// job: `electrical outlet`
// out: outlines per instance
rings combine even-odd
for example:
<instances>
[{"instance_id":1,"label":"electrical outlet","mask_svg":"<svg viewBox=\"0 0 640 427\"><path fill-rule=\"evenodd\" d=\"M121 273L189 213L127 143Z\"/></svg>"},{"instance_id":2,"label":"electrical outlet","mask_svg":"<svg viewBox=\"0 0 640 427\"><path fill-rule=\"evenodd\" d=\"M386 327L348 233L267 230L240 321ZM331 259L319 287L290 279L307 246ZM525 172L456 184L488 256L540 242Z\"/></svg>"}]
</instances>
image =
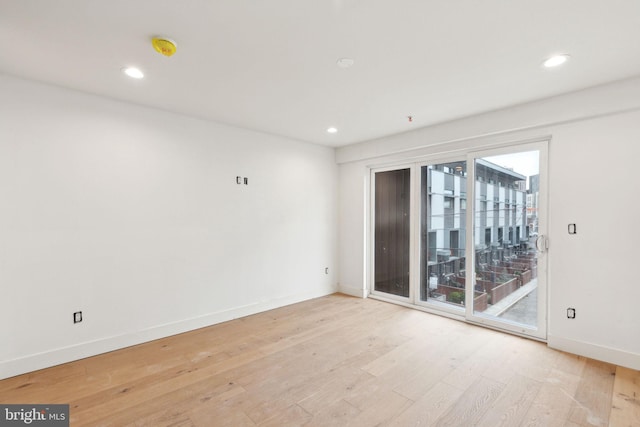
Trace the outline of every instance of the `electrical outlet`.
<instances>
[{"instance_id":1,"label":"electrical outlet","mask_svg":"<svg viewBox=\"0 0 640 427\"><path fill-rule=\"evenodd\" d=\"M575 308L568 308L567 311L567 318L571 319L575 319L576 315L576 311Z\"/></svg>"},{"instance_id":2,"label":"electrical outlet","mask_svg":"<svg viewBox=\"0 0 640 427\"><path fill-rule=\"evenodd\" d=\"M74 324L82 322L82 311L78 311L73 313L73 318Z\"/></svg>"}]
</instances>

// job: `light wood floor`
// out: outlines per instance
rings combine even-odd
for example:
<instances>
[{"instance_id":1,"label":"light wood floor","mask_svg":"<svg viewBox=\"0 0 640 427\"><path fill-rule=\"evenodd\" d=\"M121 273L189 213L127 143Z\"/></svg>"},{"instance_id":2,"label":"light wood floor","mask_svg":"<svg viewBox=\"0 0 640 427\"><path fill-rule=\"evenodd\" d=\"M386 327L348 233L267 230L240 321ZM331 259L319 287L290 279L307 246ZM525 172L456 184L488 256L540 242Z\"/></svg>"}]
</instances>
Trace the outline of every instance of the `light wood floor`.
<instances>
[{"instance_id":1,"label":"light wood floor","mask_svg":"<svg viewBox=\"0 0 640 427\"><path fill-rule=\"evenodd\" d=\"M101 425L200 426L378 426L475 426L640 426L640 372L548 349L544 344L477 327L430 314L374 300L332 295L111 353L0 381L0 403L69 403L72 426L97 426Z\"/></svg>"}]
</instances>

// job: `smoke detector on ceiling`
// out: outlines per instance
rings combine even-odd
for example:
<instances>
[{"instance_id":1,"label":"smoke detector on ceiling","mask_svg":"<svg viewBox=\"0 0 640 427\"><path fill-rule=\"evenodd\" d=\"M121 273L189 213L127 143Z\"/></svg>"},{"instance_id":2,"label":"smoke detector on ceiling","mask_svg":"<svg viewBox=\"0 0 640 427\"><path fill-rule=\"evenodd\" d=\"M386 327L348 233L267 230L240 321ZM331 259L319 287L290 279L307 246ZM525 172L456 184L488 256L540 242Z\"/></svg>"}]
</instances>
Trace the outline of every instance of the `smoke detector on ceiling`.
<instances>
[{"instance_id":1,"label":"smoke detector on ceiling","mask_svg":"<svg viewBox=\"0 0 640 427\"><path fill-rule=\"evenodd\" d=\"M177 47L176 43L172 40L167 38L161 37L154 37L152 40L152 45L157 52L165 56L169 57L173 55L176 51Z\"/></svg>"}]
</instances>

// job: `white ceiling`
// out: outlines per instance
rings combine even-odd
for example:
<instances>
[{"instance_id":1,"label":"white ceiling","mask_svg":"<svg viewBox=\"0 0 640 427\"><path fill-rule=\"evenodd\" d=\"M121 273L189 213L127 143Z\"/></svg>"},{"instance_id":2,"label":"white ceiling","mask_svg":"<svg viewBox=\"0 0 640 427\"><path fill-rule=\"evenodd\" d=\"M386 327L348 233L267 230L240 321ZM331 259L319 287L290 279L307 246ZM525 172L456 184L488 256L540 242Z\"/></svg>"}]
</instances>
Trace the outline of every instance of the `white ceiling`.
<instances>
[{"instance_id":1,"label":"white ceiling","mask_svg":"<svg viewBox=\"0 0 640 427\"><path fill-rule=\"evenodd\" d=\"M331 146L340 146L634 76L640 75L640 0L169 0L0 0L0 72L247 128ZM171 59L154 52L149 39L157 34L171 38L178 43L178 51ZM554 53L570 53L571 61L558 69L544 69L540 63ZM120 73L125 65L136 65L147 74L144 80L133 80ZM355 59L355 65L347 69L336 67L336 61L344 56ZM325 131L331 125L340 130L332 135Z\"/></svg>"}]
</instances>

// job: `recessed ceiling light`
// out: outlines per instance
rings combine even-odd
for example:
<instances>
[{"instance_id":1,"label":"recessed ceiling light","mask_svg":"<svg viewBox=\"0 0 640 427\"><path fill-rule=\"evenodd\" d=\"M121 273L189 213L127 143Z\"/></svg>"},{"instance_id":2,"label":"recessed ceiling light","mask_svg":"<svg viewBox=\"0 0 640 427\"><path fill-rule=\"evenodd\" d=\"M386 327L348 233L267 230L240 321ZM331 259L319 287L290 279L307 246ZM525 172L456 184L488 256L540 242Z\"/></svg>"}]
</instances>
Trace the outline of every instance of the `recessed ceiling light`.
<instances>
[{"instance_id":1,"label":"recessed ceiling light","mask_svg":"<svg viewBox=\"0 0 640 427\"><path fill-rule=\"evenodd\" d=\"M545 67L550 68L558 66L563 64L568 60L570 56L567 54L563 54L559 55L556 55L551 57L546 60L543 64Z\"/></svg>"},{"instance_id":2,"label":"recessed ceiling light","mask_svg":"<svg viewBox=\"0 0 640 427\"><path fill-rule=\"evenodd\" d=\"M327 130L328 133L337 133L338 129L334 127L329 127Z\"/></svg>"},{"instance_id":3,"label":"recessed ceiling light","mask_svg":"<svg viewBox=\"0 0 640 427\"><path fill-rule=\"evenodd\" d=\"M355 61L351 58L341 58L337 60L337 66L340 68L348 68L352 66L353 66Z\"/></svg>"},{"instance_id":4,"label":"recessed ceiling light","mask_svg":"<svg viewBox=\"0 0 640 427\"><path fill-rule=\"evenodd\" d=\"M132 78L138 79L142 79L144 76L143 72L139 69L134 67L126 67L121 70L126 74L126 75Z\"/></svg>"}]
</instances>

